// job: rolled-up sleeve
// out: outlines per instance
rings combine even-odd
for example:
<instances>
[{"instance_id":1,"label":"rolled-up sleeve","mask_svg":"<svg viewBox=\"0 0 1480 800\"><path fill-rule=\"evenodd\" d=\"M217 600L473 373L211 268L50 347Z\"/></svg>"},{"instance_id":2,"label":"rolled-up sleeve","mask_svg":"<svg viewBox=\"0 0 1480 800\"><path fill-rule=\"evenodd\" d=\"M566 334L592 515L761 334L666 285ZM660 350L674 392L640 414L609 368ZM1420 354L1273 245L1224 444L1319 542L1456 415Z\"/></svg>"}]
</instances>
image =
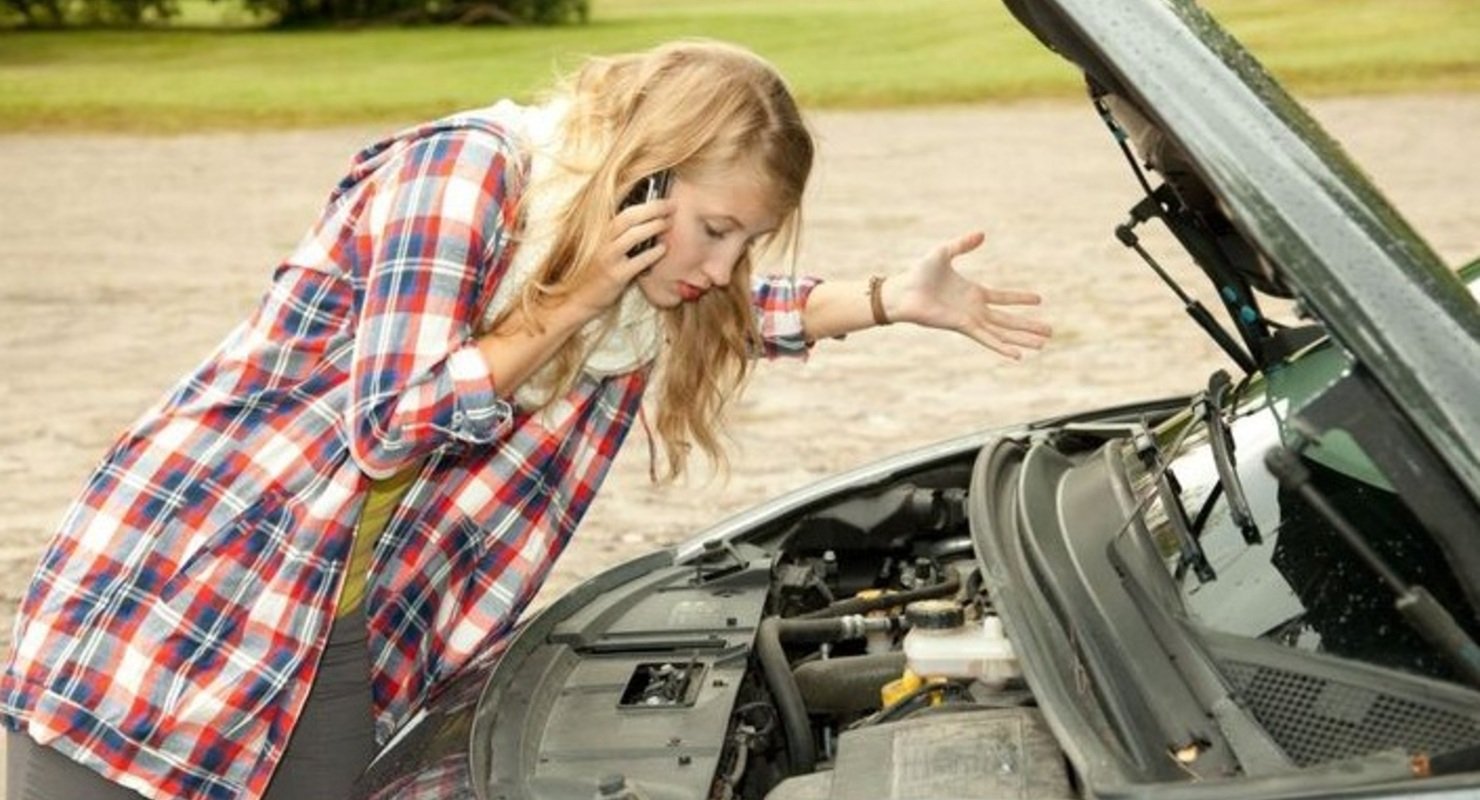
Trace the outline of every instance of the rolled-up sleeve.
<instances>
[{"instance_id":1,"label":"rolled-up sleeve","mask_svg":"<svg viewBox=\"0 0 1480 800\"><path fill-rule=\"evenodd\" d=\"M757 356L769 359L784 357L806 357L813 343L806 339L803 327L803 313L808 297L815 286L821 283L820 279L806 276L760 275L752 280L752 302L761 339L760 348Z\"/></svg>"},{"instance_id":2,"label":"rolled-up sleeve","mask_svg":"<svg viewBox=\"0 0 1480 800\"><path fill-rule=\"evenodd\" d=\"M368 188L356 226L355 252L369 262L355 336L349 416L352 455L363 471L373 477L387 477L450 439L471 444L491 444L508 431L514 411L510 403L499 397L486 362L473 341L478 299L484 282L498 279L490 272L505 239L503 206L511 156L500 138L483 131L458 129L440 132L412 142L404 154L388 163Z\"/></svg>"}]
</instances>

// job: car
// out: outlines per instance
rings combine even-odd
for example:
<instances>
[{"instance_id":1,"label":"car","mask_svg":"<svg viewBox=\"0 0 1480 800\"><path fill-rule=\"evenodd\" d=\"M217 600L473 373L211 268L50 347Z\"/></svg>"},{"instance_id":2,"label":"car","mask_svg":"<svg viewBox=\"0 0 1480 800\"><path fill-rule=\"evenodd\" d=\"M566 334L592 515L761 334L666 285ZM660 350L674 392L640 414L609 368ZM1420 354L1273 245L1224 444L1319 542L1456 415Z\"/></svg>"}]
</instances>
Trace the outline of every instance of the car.
<instances>
[{"instance_id":1,"label":"car","mask_svg":"<svg viewBox=\"0 0 1480 800\"><path fill-rule=\"evenodd\" d=\"M824 480L731 518L681 544L631 560L570 590L444 685L388 742L357 784L359 798L1019 798L1471 797L1480 794L1480 276L1480 261L1448 268L1320 128L1237 41L1189 0L1005 0L1016 19L1085 74L1088 98L1127 163L1126 216L1111 222L1117 237L1163 279L1230 362L1195 392L973 433ZM1207 311L1140 242L1147 227L1166 227L1212 286L1222 310Z\"/></svg>"}]
</instances>

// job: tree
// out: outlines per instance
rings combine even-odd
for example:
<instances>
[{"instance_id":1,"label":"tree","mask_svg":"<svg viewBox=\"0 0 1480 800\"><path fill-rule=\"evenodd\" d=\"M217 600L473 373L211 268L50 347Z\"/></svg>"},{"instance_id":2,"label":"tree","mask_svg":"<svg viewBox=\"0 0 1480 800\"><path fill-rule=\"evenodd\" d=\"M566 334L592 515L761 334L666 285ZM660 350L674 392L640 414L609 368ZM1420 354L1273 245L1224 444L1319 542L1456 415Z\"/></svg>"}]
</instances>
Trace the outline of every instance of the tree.
<instances>
[{"instance_id":1,"label":"tree","mask_svg":"<svg viewBox=\"0 0 1480 800\"><path fill-rule=\"evenodd\" d=\"M531 24L548 25L587 20L589 16L588 0L243 0L248 9L272 17L278 27L295 27L364 22L386 22L404 24L451 23L466 24Z\"/></svg>"},{"instance_id":2,"label":"tree","mask_svg":"<svg viewBox=\"0 0 1480 800\"><path fill-rule=\"evenodd\" d=\"M547 25L588 21L590 0L241 0L246 9L268 18L274 27L301 27L366 23L393 24L526 24ZM0 14L7 10L26 27L60 27L71 24L136 26L150 19L166 20L178 13L177 0L0 0Z\"/></svg>"},{"instance_id":3,"label":"tree","mask_svg":"<svg viewBox=\"0 0 1480 800\"><path fill-rule=\"evenodd\" d=\"M4 0L0 8L8 9L20 17L21 24L27 27L60 27L71 24L136 26L148 19L167 19L177 14L176 0Z\"/></svg>"}]
</instances>

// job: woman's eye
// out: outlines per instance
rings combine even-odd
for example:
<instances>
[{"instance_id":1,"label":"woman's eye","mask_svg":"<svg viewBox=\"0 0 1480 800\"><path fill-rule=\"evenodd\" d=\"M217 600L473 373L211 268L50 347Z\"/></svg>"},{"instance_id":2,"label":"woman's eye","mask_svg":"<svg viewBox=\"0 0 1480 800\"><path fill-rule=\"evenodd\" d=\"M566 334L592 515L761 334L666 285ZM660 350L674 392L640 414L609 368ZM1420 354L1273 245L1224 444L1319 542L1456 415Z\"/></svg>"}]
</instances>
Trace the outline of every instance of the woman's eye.
<instances>
[{"instance_id":1,"label":"woman's eye","mask_svg":"<svg viewBox=\"0 0 1480 800\"><path fill-rule=\"evenodd\" d=\"M723 239L726 233L727 232L718 230L706 224L704 228L706 234L713 239Z\"/></svg>"}]
</instances>

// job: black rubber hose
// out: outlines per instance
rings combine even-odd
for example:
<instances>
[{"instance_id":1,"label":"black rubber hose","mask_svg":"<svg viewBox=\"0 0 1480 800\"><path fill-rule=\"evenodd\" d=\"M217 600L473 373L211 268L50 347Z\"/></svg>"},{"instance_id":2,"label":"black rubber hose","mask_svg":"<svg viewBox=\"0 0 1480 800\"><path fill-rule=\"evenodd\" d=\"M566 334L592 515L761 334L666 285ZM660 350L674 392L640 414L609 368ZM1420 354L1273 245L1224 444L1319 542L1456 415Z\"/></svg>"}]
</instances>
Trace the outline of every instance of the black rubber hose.
<instances>
[{"instance_id":1,"label":"black rubber hose","mask_svg":"<svg viewBox=\"0 0 1480 800\"><path fill-rule=\"evenodd\" d=\"M865 613L876 610L903 606L913 601L952 595L959 591L961 584L958 576L953 575L945 580L920 589L868 598L853 598L833 603L823 608L794 617L793 620L809 620Z\"/></svg>"},{"instance_id":2,"label":"black rubber hose","mask_svg":"<svg viewBox=\"0 0 1480 800\"><path fill-rule=\"evenodd\" d=\"M808 662L800 665L794 670L794 676L806 709L826 713L856 713L877 708L881 705L880 690L886 684L901 677L907 661L902 652L849 656Z\"/></svg>"},{"instance_id":3,"label":"black rubber hose","mask_svg":"<svg viewBox=\"0 0 1480 800\"><path fill-rule=\"evenodd\" d=\"M806 709L781 643L782 620L776 617L768 617L761 621L756 634L756 650L765 680L769 687L785 732L790 763L789 774L808 774L815 768L815 745Z\"/></svg>"},{"instance_id":4,"label":"black rubber hose","mask_svg":"<svg viewBox=\"0 0 1480 800\"><path fill-rule=\"evenodd\" d=\"M782 642L824 643L859 636L863 631L856 617L852 622L842 619L787 619L768 617L761 622L757 630L755 644L763 675L769 687L785 730L793 775L813 772L816 754L807 708L784 650Z\"/></svg>"},{"instance_id":5,"label":"black rubber hose","mask_svg":"<svg viewBox=\"0 0 1480 800\"><path fill-rule=\"evenodd\" d=\"M817 643L836 641L848 635L845 626L836 618L884 608L898 607L913 601L955 594L960 588L960 577L953 577L924 588L868 599L852 599L834 603L821 610L789 619L769 617L761 621L756 634L756 649L763 675L775 701L786 736L792 774L807 774L815 769L816 752L807 710L783 647L782 641Z\"/></svg>"},{"instance_id":6,"label":"black rubber hose","mask_svg":"<svg viewBox=\"0 0 1480 800\"><path fill-rule=\"evenodd\" d=\"M814 644L839 641L845 637L844 629L837 619L823 618L815 619L793 618L778 618L778 628L779 638L784 642Z\"/></svg>"}]
</instances>

